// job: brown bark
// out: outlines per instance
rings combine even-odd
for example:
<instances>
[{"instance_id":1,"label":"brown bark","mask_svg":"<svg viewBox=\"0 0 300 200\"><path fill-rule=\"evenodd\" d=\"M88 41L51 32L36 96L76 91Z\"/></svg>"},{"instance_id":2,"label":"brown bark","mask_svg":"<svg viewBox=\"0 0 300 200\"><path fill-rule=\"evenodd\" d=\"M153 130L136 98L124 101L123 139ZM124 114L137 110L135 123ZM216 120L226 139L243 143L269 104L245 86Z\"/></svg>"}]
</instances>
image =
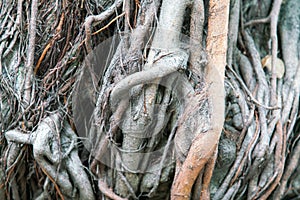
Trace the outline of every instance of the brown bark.
<instances>
[{"instance_id":1,"label":"brown bark","mask_svg":"<svg viewBox=\"0 0 300 200\"><path fill-rule=\"evenodd\" d=\"M175 166L180 169L179 170L174 179L171 193L171 199L190 199L192 188L196 179L205 166L202 189L200 199L210 199L209 186L216 159L218 142L221 134L224 120L224 103L225 99L224 92L224 82L226 59L229 10L229 1L210 1L209 8L208 30L207 43L208 62L206 79L208 83L212 85L208 86L208 95L211 105L211 129L204 133L198 133L198 135L193 141L187 156L182 165ZM195 97L190 99L192 104L193 101L197 101L197 94ZM191 107L197 107L195 104ZM178 132L182 130L179 128ZM188 108L186 111L190 111Z\"/></svg>"}]
</instances>

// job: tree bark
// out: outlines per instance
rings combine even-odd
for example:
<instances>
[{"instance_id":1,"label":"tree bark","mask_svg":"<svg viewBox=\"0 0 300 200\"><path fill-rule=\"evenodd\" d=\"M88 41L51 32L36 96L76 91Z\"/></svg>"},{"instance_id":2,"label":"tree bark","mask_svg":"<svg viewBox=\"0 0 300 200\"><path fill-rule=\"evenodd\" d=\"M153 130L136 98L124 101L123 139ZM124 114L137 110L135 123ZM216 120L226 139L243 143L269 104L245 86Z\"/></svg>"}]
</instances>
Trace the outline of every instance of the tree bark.
<instances>
[{"instance_id":1,"label":"tree bark","mask_svg":"<svg viewBox=\"0 0 300 200\"><path fill-rule=\"evenodd\" d=\"M176 0L107 1L103 0L69 1L3 0L0 4L0 124L1 131L0 144L0 199L174 199L294 199L300 193L299 170L300 144L299 140L300 124L299 117L300 71L299 53L300 39L300 4L298 0L252 1L228 0L224 1Z\"/></svg>"}]
</instances>

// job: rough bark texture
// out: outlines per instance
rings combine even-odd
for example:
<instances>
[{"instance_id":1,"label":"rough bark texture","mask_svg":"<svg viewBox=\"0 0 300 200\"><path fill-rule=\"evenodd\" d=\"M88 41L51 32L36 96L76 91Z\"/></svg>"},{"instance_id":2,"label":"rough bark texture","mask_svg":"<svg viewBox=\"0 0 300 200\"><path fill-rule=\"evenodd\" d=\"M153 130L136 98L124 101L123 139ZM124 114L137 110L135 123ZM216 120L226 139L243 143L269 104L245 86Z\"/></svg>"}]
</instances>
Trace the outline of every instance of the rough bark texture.
<instances>
[{"instance_id":1,"label":"rough bark texture","mask_svg":"<svg viewBox=\"0 0 300 200\"><path fill-rule=\"evenodd\" d=\"M3 0L0 4L0 155L0 199L152 199L296 199L300 192L300 141L299 99L300 87L300 4L298 0L251 1L235 0L218 1L188 0L119 0L113 1L99 0L71 1Z\"/></svg>"}]
</instances>

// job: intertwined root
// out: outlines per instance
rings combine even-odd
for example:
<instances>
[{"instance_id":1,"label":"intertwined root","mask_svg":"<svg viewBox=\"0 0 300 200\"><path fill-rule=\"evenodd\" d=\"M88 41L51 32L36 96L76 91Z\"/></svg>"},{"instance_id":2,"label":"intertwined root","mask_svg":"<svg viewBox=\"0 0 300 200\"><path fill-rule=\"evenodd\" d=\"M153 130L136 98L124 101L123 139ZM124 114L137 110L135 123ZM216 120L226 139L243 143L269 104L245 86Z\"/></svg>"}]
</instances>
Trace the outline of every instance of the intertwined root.
<instances>
[{"instance_id":1,"label":"intertwined root","mask_svg":"<svg viewBox=\"0 0 300 200\"><path fill-rule=\"evenodd\" d=\"M61 114L55 113L41 121L36 130L29 135L17 130L12 130L5 133L5 137L10 143L27 144L31 144L33 147L33 152L34 158L39 166L46 175L49 180L54 184L61 198L67 197L74 199L94 199L94 196L90 181L78 156L77 141L77 137L76 135L68 123L63 120ZM49 181L45 181L44 190L37 199L42 199L51 196L48 192Z\"/></svg>"}]
</instances>

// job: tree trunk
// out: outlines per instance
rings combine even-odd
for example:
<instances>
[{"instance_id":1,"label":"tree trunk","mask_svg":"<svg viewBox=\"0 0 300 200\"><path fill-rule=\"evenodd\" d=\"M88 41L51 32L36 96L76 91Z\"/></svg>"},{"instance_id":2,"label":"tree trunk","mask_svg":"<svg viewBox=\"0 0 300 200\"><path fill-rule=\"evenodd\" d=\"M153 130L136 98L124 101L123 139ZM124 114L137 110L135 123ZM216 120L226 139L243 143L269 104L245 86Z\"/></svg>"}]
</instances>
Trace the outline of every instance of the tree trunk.
<instances>
[{"instance_id":1,"label":"tree trunk","mask_svg":"<svg viewBox=\"0 0 300 200\"><path fill-rule=\"evenodd\" d=\"M300 122L299 117L300 71L299 53L300 39L300 2L296 0L240 1L167 0L115 1L98 0L76 1L15 1L3 0L0 4L0 114L1 138L0 199L193 199L288 199L297 198L300 191L299 161L300 155Z\"/></svg>"}]
</instances>

